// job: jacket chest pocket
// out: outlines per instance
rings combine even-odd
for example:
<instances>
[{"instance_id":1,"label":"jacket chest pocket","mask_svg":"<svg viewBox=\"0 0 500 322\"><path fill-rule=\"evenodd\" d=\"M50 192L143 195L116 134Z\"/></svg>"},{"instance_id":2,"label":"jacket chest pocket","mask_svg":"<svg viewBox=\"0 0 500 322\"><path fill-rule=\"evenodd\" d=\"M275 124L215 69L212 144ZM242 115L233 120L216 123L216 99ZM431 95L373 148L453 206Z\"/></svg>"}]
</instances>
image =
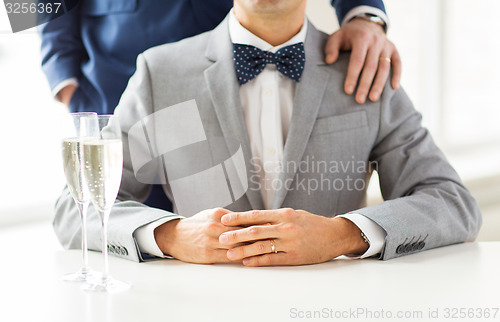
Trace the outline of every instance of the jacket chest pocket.
<instances>
[{"instance_id":1,"label":"jacket chest pocket","mask_svg":"<svg viewBox=\"0 0 500 322\"><path fill-rule=\"evenodd\" d=\"M359 111L350 113L325 117L317 119L311 134L311 136L316 136L329 133L336 132L344 131L366 127L367 127L368 123L367 118L366 111Z\"/></svg>"},{"instance_id":2,"label":"jacket chest pocket","mask_svg":"<svg viewBox=\"0 0 500 322\"><path fill-rule=\"evenodd\" d=\"M92 16L99 16L118 13L123 13L132 12L137 9L137 0L83 0L80 9L82 14Z\"/></svg>"}]
</instances>

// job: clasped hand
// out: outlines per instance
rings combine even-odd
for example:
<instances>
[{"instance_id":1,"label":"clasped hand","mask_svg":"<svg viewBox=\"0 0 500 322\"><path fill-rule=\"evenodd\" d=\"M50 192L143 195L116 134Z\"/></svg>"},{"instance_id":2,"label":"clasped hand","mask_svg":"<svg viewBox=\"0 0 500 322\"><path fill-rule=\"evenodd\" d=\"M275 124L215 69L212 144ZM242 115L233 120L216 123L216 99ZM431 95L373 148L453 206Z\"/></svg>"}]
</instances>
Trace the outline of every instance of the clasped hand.
<instances>
[{"instance_id":1,"label":"clasped hand","mask_svg":"<svg viewBox=\"0 0 500 322\"><path fill-rule=\"evenodd\" d=\"M189 218L166 223L155 230L155 237L160 248L163 252L183 261L196 263L241 262L246 266L293 265L299 265L319 263L327 261L344 254L360 254L367 250L367 245L361 237L359 228L347 219L338 217L330 218L315 215L306 211L287 208L274 210L257 210L245 212L234 212L221 208L217 208L203 211Z\"/></svg>"}]
</instances>

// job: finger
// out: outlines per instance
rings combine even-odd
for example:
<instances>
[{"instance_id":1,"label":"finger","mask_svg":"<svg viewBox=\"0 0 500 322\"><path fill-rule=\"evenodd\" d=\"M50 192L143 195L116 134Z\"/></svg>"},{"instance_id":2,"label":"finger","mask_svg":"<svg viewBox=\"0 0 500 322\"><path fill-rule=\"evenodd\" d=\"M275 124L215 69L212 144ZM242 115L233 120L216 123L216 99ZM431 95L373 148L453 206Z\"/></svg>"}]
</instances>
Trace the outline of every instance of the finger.
<instances>
[{"instance_id":1,"label":"finger","mask_svg":"<svg viewBox=\"0 0 500 322\"><path fill-rule=\"evenodd\" d=\"M231 249L227 251L227 255L228 259L233 260L240 260L244 258L251 257L268 253L275 253L277 250L276 245L277 241L276 239L270 240L258 241L245 246L237 247Z\"/></svg>"},{"instance_id":2,"label":"finger","mask_svg":"<svg viewBox=\"0 0 500 322\"><path fill-rule=\"evenodd\" d=\"M214 249L207 252L208 253L208 257L206 261L208 263L220 263L237 262L234 260L232 260L227 257L227 250L223 249ZM239 261L240 260L236 261L239 262Z\"/></svg>"},{"instance_id":3,"label":"finger","mask_svg":"<svg viewBox=\"0 0 500 322\"><path fill-rule=\"evenodd\" d=\"M359 83L356 95L356 100L359 104L363 104L366 100L367 95L374 78L377 71L380 54L379 50L373 49L368 52L362 74Z\"/></svg>"},{"instance_id":4,"label":"finger","mask_svg":"<svg viewBox=\"0 0 500 322\"><path fill-rule=\"evenodd\" d=\"M378 100L382 92L390 72L390 68L391 62L385 59L380 59L383 57L389 57L388 53L382 53L379 59L378 65L378 69L372 87L370 91L370 100L374 101Z\"/></svg>"},{"instance_id":5,"label":"finger","mask_svg":"<svg viewBox=\"0 0 500 322\"><path fill-rule=\"evenodd\" d=\"M243 243L253 241L261 240L265 239L276 238L278 234L275 226L271 225L264 225L262 226L253 226L246 228L244 228L230 232L227 232L220 235L219 241L221 245L233 245L239 243Z\"/></svg>"},{"instance_id":6,"label":"finger","mask_svg":"<svg viewBox=\"0 0 500 322\"><path fill-rule=\"evenodd\" d=\"M391 85L393 89L398 89L400 86L400 82L402 71L402 64L401 59L397 50L395 48L392 56L391 56L393 72L392 73L392 80Z\"/></svg>"},{"instance_id":7,"label":"finger","mask_svg":"<svg viewBox=\"0 0 500 322\"><path fill-rule=\"evenodd\" d=\"M231 212L231 211L224 208L222 208L218 207L220 208L215 208L210 210L211 214L211 218L216 221L218 222L222 216L226 214Z\"/></svg>"},{"instance_id":8,"label":"finger","mask_svg":"<svg viewBox=\"0 0 500 322\"><path fill-rule=\"evenodd\" d=\"M223 225L228 226L258 225L270 223L276 223L280 217L277 214L278 210L254 210L252 211L244 212L240 212L230 213L222 216L221 221Z\"/></svg>"},{"instance_id":9,"label":"finger","mask_svg":"<svg viewBox=\"0 0 500 322\"><path fill-rule=\"evenodd\" d=\"M230 245L222 245L219 241L219 239L216 239L216 242L212 244L211 242L210 245L210 246L214 248L223 250L227 251L236 247L240 247L248 245L252 243L254 242L252 242L238 243Z\"/></svg>"},{"instance_id":10,"label":"finger","mask_svg":"<svg viewBox=\"0 0 500 322\"><path fill-rule=\"evenodd\" d=\"M347 74L345 82L345 92L350 95L354 92L354 89L358 80L358 78L363 67L367 53L368 47L364 42L355 42L351 54L348 67Z\"/></svg>"},{"instance_id":11,"label":"finger","mask_svg":"<svg viewBox=\"0 0 500 322\"><path fill-rule=\"evenodd\" d=\"M261 266L282 265L288 265L288 256L286 252L277 252L279 253L274 253L261 255L252 257L246 258L242 261L243 265L251 267Z\"/></svg>"},{"instance_id":12,"label":"finger","mask_svg":"<svg viewBox=\"0 0 500 322\"><path fill-rule=\"evenodd\" d=\"M325 61L327 64L331 64L335 62L338 58L342 40L342 35L343 35L341 30L338 30L338 31L329 36L329 38L325 47L325 52L326 56Z\"/></svg>"},{"instance_id":13,"label":"finger","mask_svg":"<svg viewBox=\"0 0 500 322\"><path fill-rule=\"evenodd\" d=\"M223 233L240 229L242 229L242 227L232 226L225 226L223 225L219 222L211 222L206 225L205 233L209 236L215 238L218 240L219 236Z\"/></svg>"},{"instance_id":14,"label":"finger","mask_svg":"<svg viewBox=\"0 0 500 322\"><path fill-rule=\"evenodd\" d=\"M244 246L250 244L248 243L239 243L223 245L219 242L219 236L213 237L210 236L202 240L196 242L202 243L206 247L212 249L219 249L227 251L228 250L235 247L239 247Z\"/></svg>"}]
</instances>

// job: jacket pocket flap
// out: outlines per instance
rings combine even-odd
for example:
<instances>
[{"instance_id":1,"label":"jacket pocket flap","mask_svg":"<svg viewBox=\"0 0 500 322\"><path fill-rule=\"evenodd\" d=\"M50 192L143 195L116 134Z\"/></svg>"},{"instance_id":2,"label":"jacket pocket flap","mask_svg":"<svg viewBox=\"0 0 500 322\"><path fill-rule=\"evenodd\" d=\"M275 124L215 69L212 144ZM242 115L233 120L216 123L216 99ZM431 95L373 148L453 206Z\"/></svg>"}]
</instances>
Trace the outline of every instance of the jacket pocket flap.
<instances>
[{"instance_id":1,"label":"jacket pocket flap","mask_svg":"<svg viewBox=\"0 0 500 322\"><path fill-rule=\"evenodd\" d=\"M367 120L366 111L362 110L364 111L359 111L340 115L336 115L317 119L311 134L311 136L347 130L364 127L368 124Z\"/></svg>"}]
</instances>

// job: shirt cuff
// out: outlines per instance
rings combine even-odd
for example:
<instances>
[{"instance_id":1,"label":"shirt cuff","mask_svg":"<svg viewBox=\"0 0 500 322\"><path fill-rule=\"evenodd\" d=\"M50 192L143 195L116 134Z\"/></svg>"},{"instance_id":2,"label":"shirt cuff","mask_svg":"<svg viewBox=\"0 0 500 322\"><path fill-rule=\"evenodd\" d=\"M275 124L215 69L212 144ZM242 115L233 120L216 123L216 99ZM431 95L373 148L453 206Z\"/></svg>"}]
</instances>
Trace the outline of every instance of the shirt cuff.
<instances>
[{"instance_id":1,"label":"shirt cuff","mask_svg":"<svg viewBox=\"0 0 500 322\"><path fill-rule=\"evenodd\" d=\"M357 16L365 14L372 14L379 17L385 22L386 26L386 30L388 30L389 24L388 18L385 12L377 8L369 6L358 6L348 11L341 23L341 26L348 22Z\"/></svg>"},{"instance_id":2,"label":"shirt cuff","mask_svg":"<svg viewBox=\"0 0 500 322\"><path fill-rule=\"evenodd\" d=\"M386 234L385 230L372 220L362 215L354 213L348 213L350 214L341 215L337 217L342 217L347 219L354 223L363 233L369 241L370 245L368 249L364 254L360 255L345 255L348 257L354 259L360 259L370 257L377 254L382 252L382 251L385 246L385 242Z\"/></svg>"},{"instance_id":3,"label":"shirt cuff","mask_svg":"<svg viewBox=\"0 0 500 322\"><path fill-rule=\"evenodd\" d=\"M73 77L74 78L69 78L67 79L62 81L56 85L52 91L52 96L57 99L57 94L65 87L69 85L74 85L78 86L79 84L77 78Z\"/></svg>"},{"instance_id":4,"label":"shirt cuff","mask_svg":"<svg viewBox=\"0 0 500 322\"><path fill-rule=\"evenodd\" d=\"M154 235L154 230L161 225L169 221L177 219L182 219L185 217L179 216L168 216L170 217L165 217L152 222L137 229L134 233L140 252L143 253L149 254L149 255L161 258L174 258L171 256L165 255L160 249L156 242Z\"/></svg>"}]
</instances>

